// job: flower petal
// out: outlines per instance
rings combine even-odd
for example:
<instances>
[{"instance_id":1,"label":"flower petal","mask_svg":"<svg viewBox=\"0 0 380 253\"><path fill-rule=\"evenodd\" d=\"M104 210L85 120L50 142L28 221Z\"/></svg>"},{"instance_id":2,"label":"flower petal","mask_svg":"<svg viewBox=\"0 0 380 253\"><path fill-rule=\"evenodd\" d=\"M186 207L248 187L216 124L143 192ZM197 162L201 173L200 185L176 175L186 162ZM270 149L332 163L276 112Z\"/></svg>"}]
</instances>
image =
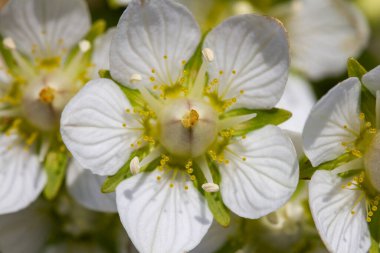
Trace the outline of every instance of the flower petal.
<instances>
[{"instance_id":1,"label":"flower petal","mask_svg":"<svg viewBox=\"0 0 380 253\"><path fill-rule=\"evenodd\" d=\"M95 79L99 77L98 75L98 71L102 69L108 70L109 68L109 54L112 39L114 34L115 34L116 30L115 28L110 28L112 29L108 29L107 33L99 37L95 40L94 47L94 51L92 55L92 62L95 66L94 65L94 70L91 75L93 79Z\"/></svg>"},{"instance_id":2,"label":"flower petal","mask_svg":"<svg viewBox=\"0 0 380 253\"><path fill-rule=\"evenodd\" d=\"M297 186L299 173L298 166L297 155L290 138L277 127L273 126L268 126L250 133L246 137L226 146L230 152L225 151L224 155L229 162L219 166L222 179L220 188L224 203L234 212L240 216L254 219L265 215L277 209L285 203L291 196Z\"/></svg>"},{"instance_id":3,"label":"flower petal","mask_svg":"<svg viewBox=\"0 0 380 253\"><path fill-rule=\"evenodd\" d=\"M0 252L25 253L25 252L34 253L41 252L42 247L48 239L52 228L53 222L43 209L45 208L44 203L37 201L27 208L21 211L14 213L0 216Z\"/></svg>"},{"instance_id":4,"label":"flower petal","mask_svg":"<svg viewBox=\"0 0 380 253\"><path fill-rule=\"evenodd\" d=\"M37 53L45 57L55 55L65 49L69 49L83 37L89 29L90 25L90 15L85 1L81 0L12 0L6 5L0 14L0 32L3 37L11 37L19 50L28 55L33 56Z\"/></svg>"},{"instance_id":5,"label":"flower petal","mask_svg":"<svg viewBox=\"0 0 380 253\"><path fill-rule=\"evenodd\" d=\"M86 207L90 209L95 211L108 212L117 212L116 201L116 197L115 193L105 194L101 192L101 188L102 184L106 177L96 175L87 170L83 168L74 160L69 165L67 174L66 183L69 191L71 195L77 202Z\"/></svg>"},{"instance_id":6,"label":"flower petal","mask_svg":"<svg viewBox=\"0 0 380 253\"><path fill-rule=\"evenodd\" d=\"M130 238L138 250L143 253L150 252L164 253L169 252L182 252L191 250L199 243L211 225L213 217L207 206L206 202L202 195L197 191L185 173L179 172L173 181L173 173L167 172L162 175L161 171L156 170L150 173L142 173L132 177L122 182L116 189L117 203L119 214L123 225L127 231ZM157 177L162 177L158 181Z\"/></svg>"},{"instance_id":7,"label":"flower petal","mask_svg":"<svg viewBox=\"0 0 380 253\"><path fill-rule=\"evenodd\" d=\"M135 88L135 84L131 81L132 75L141 75L141 84L150 86L154 84L172 84L179 80L184 64L193 54L200 40L200 30L193 17L187 9L181 5L173 1L159 0L146 0L143 4L139 1L132 1L120 19L115 36L112 42L110 58L111 74L119 82L128 87Z\"/></svg>"},{"instance_id":8,"label":"flower petal","mask_svg":"<svg viewBox=\"0 0 380 253\"><path fill-rule=\"evenodd\" d=\"M309 186L309 201L312 215L321 237L329 251L339 253L361 253L368 252L370 245L370 238L369 231L366 220L366 209L365 198L358 203L356 203L363 192L355 190L342 189L342 185L348 181L339 177L330 171L321 171L315 172L311 179ZM350 213L354 210L354 214Z\"/></svg>"},{"instance_id":9,"label":"flower petal","mask_svg":"<svg viewBox=\"0 0 380 253\"><path fill-rule=\"evenodd\" d=\"M281 24L277 20L267 17L251 14L232 17L228 19L209 33L206 38L204 43L203 48L209 48L214 52L215 58L209 65L208 72L211 80L218 79L218 95L223 99L230 99L237 97L237 101L233 107L244 107L253 109L258 108L271 108L279 101L284 90L288 74L289 62L289 55L287 38L285 30Z\"/></svg>"},{"instance_id":10,"label":"flower petal","mask_svg":"<svg viewBox=\"0 0 380 253\"><path fill-rule=\"evenodd\" d=\"M0 135L0 203L0 214L5 214L18 211L28 206L38 197L46 183L46 175L42 169L38 159L38 156L28 149L26 150L22 144L20 138L15 135L8 136L3 134L4 135Z\"/></svg>"},{"instance_id":11,"label":"flower petal","mask_svg":"<svg viewBox=\"0 0 380 253\"><path fill-rule=\"evenodd\" d=\"M192 253L196 253L215 252L223 246L228 241L229 237L235 233L237 228L237 224L236 223L232 223L227 227L223 227L214 220L210 228L206 234L203 238L200 244L194 249L189 252Z\"/></svg>"},{"instance_id":12,"label":"flower petal","mask_svg":"<svg viewBox=\"0 0 380 253\"><path fill-rule=\"evenodd\" d=\"M281 98L276 107L288 110L292 113L292 117L288 120L280 125L281 128L300 133L302 133L303 128L307 118L312 108L316 101L316 98L312 89L311 85L305 80L300 77L293 74L290 74L285 90Z\"/></svg>"},{"instance_id":13,"label":"flower petal","mask_svg":"<svg viewBox=\"0 0 380 253\"><path fill-rule=\"evenodd\" d=\"M112 81L108 79L97 79L89 82L69 103L65 108L62 114L61 121L61 132L63 140L65 144L82 167L90 169L93 173L101 175L110 175L115 173L119 168L125 164L133 150L131 146L141 135L141 130L133 130L142 127L133 114L125 112L128 108L132 112L133 110L128 100L118 86Z\"/></svg>"},{"instance_id":14,"label":"flower petal","mask_svg":"<svg viewBox=\"0 0 380 253\"><path fill-rule=\"evenodd\" d=\"M305 153L310 160L313 166L317 166L322 163L336 158L340 155L346 152L346 147L341 144L350 143L356 140L360 133L359 104L361 87L358 78L350 78L340 83L329 91L313 108L305 124L303 135L303 142Z\"/></svg>"},{"instance_id":15,"label":"flower petal","mask_svg":"<svg viewBox=\"0 0 380 253\"><path fill-rule=\"evenodd\" d=\"M346 67L346 62L348 57L357 56L367 44L369 36L369 28L365 18L361 12L352 4L343 0L321 0L317 1L311 0L299 0L293 2L292 10L288 17L285 18L285 25L289 33L290 44L292 51L292 66L302 71L309 77L313 79L319 79L331 75L335 75L344 71Z\"/></svg>"},{"instance_id":16,"label":"flower petal","mask_svg":"<svg viewBox=\"0 0 380 253\"><path fill-rule=\"evenodd\" d=\"M368 72L362 77L362 81L364 85L368 88L373 95L376 96L376 93L379 89L380 91L380 66L377 66L377 67Z\"/></svg>"}]
</instances>

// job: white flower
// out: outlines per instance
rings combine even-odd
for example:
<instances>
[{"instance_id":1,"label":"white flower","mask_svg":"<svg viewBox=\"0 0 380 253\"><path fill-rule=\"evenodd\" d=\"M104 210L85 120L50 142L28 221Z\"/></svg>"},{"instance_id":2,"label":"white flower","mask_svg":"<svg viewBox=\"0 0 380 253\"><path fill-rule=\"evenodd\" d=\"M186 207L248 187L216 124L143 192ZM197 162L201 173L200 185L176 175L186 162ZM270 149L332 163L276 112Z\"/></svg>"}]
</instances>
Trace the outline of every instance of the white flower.
<instances>
[{"instance_id":1,"label":"white flower","mask_svg":"<svg viewBox=\"0 0 380 253\"><path fill-rule=\"evenodd\" d=\"M6 50L12 55L4 56L0 63L0 173L0 214L15 212L27 206L39 196L47 182L47 175L43 167L46 156L50 150L56 150L68 156L60 138L58 129L61 112L66 103L90 77L95 77L94 73L102 67L108 67L108 55L101 54L98 49L105 51L109 49L111 34L107 34L102 38L97 39L93 45L83 38L90 28L90 16L85 2L81 0L69 0L65 1L55 0L12 0L0 11L0 34L4 38L1 42ZM76 165L72 163L69 175L70 180L69 185L74 185L70 192L75 193L75 198L79 200L84 199L85 191L85 186L93 187L90 182L97 182L96 187L100 184L98 176L86 174L84 178ZM93 203L93 208L110 209L116 210L115 202L112 206L105 205L110 202L104 194L104 206L101 199L86 199L85 204ZM88 178L89 182L80 187L75 182ZM92 63L96 66L90 66L89 58L93 50ZM91 192L96 198L100 198L100 192Z\"/></svg>"},{"instance_id":2,"label":"white flower","mask_svg":"<svg viewBox=\"0 0 380 253\"><path fill-rule=\"evenodd\" d=\"M347 58L358 56L367 44L369 37L369 28L364 16L355 5L344 0L297 0L285 5L274 11L283 22L289 33L289 40L291 51L292 67L300 71L311 79L320 79L327 76L336 75L341 73L345 70Z\"/></svg>"},{"instance_id":3,"label":"white flower","mask_svg":"<svg viewBox=\"0 0 380 253\"><path fill-rule=\"evenodd\" d=\"M189 251L199 243L212 223L212 215L202 193L195 186L193 181L209 192L220 190L224 203L239 216L257 218L275 210L287 201L296 187L298 179L298 167L295 150L289 138L276 126L267 126L242 136L235 136L233 130L244 122L253 118L261 112L220 119L223 114L235 108L270 109L278 102L284 89L289 65L288 48L285 32L279 22L271 18L254 15L239 16L228 19L208 34L203 44L203 62L198 72L184 71L184 67L194 53L200 40L200 31L191 14L180 4L167 0L133 1L122 16L111 45L110 66L112 77L126 87L122 89L110 79L91 80L69 103L62 114L61 131L65 143L77 161L83 166L100 175L114 175L129 159L134 173L141 172L120 183L116 190L118 211L122 222L135 246L141 252L178 252ZM219 172L222 180L216 180L215 174ZM194 61L200 61L200 55L196 55Z\"/></svg>"},{"instance_id":4,"label":"white flower","mask_svg":"<svg viewBox=\"0 0 380 253\"><path fill-rule=\"evenodd\" d=\"M377 67L363 76L362 81L376 99L376 112L372 112L375 117L372 123L366 118L371 116L360 112L361 88L360 81L356 78L349 78L336 86L315 105L305 125L303 136L305 152L314 167L326 162L336 159L344 155L351 158L348 162L331 171L321 170L316 171L312 177L309 189L310 206L315 223L324 242L330 251L339 253L362 252L367 252L370 246L370 237L367 222L371 222L372 217L377 210L380 197L379 165L379 136L378 132L380 121L379 93L380 75L380 67Z\"/></svg>"}]
</instances>

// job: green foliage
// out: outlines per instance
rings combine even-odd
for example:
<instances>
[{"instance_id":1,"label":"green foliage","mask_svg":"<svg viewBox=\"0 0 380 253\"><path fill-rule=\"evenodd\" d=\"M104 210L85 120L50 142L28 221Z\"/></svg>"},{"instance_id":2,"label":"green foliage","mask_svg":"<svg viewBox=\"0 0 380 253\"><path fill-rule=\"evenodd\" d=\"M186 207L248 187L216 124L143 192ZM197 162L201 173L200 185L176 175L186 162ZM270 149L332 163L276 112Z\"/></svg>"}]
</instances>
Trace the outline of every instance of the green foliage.
<instances>
[{"instance_id":1,"label":"green foliage","mask_svg":"<svg viewBox=\"0 0 380 253\"><path fill-rule=\"evenodd\" d=\"M44 189L44 195L49 201L55 198L59 192L60 189L65 176L67 164L68 164L68 155L66 151L62 152L61 150L52 150L47 154L46 159L44 164L44 168L47 175L47 183Z\"/></svg>"},{"instance_id":2,"label":"green foliage","mask_svg":"<svg viewBox=\"0 0 380 253\"><path fill-rule=\"evenodd\" d=\"M256 117L252 119L238 125L234 129L233 135L238 136L244 135L252 131L263 127L270 124L273 125L278 125L282 123L292 117L292 113L286 110L277 108L273 108L269 110L262 110L252 109L240 108L242 109L237 109L229 111L225 113L221 116L222 120L224 118L244 115L256 113Z\"/></svg>"},{"instance_id":3,"label":"green foliage","mask_svg":"<svg viewBox=\"0 0 380 253\"><path fill-rule=\"evenodd\" d=\"M334 160L325 162L316 167L313 167L311 163L306 156L305 156L301 158L299 163L300 171L300 179L310 179L315 171L318 170L332 170L348 162L357 158L358 157L356 157L350 153L345 153Z\"/></svg>"},{"instance_id":4,"label":"green foliage","mask_svg":"<svg viewBox=\"0 0 380 253\"><path fill-rule=\"evenodd\" d=\"M374 215L370 218L372 219L371 222L368 223L371 236L371 246L369 252L372 253L379 253L380 251L379 245L380 239L380 212L374 212Z\"/></svg>"}]
</instances>

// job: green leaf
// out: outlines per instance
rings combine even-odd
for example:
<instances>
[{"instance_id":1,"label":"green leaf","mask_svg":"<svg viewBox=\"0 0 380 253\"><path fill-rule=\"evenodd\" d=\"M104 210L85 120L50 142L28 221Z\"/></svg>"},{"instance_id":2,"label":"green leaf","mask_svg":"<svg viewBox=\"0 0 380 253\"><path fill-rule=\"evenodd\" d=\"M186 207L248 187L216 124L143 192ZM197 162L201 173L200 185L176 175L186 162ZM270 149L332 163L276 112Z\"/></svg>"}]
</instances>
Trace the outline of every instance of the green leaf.
<instances>
[{"instance_id":1,"label":"green leaf","mask_svg":"<svg viewBox=\"0 0 380 253\"><path fill-rule=\"evenodd\" d=\"M240 109L236 109L225 113L221 116L222 120L224 118L243 115L256 113L256 117L250 120L240 124L235 127L234 130L233 135L238 136L246 134L252 131L263 127L270 124L273 125L278 125L282 123L292 117L292 113L286 110L277 108L273 108L269 110L259 110L242 108Z\"/></svg>"},{"instance_id":2,"label":"green leaf","mask_svg":"<svg viewBox=\"0 0 380 253\"><path fill-rule=\"evenodd\" d=\"M201 186L207 182L201 170L196 163L193 166L194 171L194 175L196 178L196 183L195 181L196 186L200 192L200 193L204 195L209 207L209 208L215 219L221 226L226 227L230 224L230 212L224 204L220 192L213 193L209 193L204 191ZM215 164L211 163L210 165L211 171L213 175L214 182L220 184L220 176L216 175L217 169Z\"/></svg>"},{"instance_id":3,"label":"green leaf","mask_svg":"<svg viewBox=\"0 0 380 253\"><path fill-rule=\"evenodd\" d=\"M348 59L347 64L348 76L351 77L357 77L357 78L361 79L364 74L368 72L366 70L354 57L353 59L352 57Z\"/></svg>"},{"instance_id":4,"label":"green leaf","mask_svg":"<svg viewBox=\"0 0 380 253\"><path fill-rule=\"evenodd\" d=\"M47 183L44 189L44 195L47 199L51 200L55 198L59 191L66 173L66 169L68 162L68 156L67 152L63 152L59 150L53 150L48 153L44 164L44 168L46 172L47 176Z\"/></svg>"},{"instance_id":5,"label":"green leaf","mask_svg":"<svg viewBox=\"0 0 380 253\"><path fill-rule=\"evenodd\" d=\"M300 159L299 163L300 171L300 179L307 180L311 179L312 176L316 170L332 170L348 162L357 158L357 157L353 155L350 153L345 153L334 160L325 162L316 167L313 167L311 163L306 156L304 156Z\"/></svg>"}]
</instances>

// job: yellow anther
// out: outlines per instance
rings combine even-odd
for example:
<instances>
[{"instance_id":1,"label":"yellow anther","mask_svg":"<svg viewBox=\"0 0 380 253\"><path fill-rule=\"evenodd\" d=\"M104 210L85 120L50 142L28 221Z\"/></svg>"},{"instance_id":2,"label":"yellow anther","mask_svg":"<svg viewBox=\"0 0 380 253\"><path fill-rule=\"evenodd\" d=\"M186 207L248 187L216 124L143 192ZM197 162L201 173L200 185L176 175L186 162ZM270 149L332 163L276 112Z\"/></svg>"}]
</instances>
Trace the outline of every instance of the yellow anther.
<instances>
[{"instance_id":1,"label":"yellow anther","mask_svg":"<svg viewBox=\"0 0 380 253\"><path fill-rule=\"evenodd\" d=\"M190 179L193 181L197 178L193 175L189 177L191 178Z\"/></svg>"},{"instance_id":2,"label":"yellow anther","mask_svg":"<svg viewBox=\"0 0 380 253\"><path fill-rule=\"evenodd\" d=\"M124 123L121 125L125 128L127 126L126 123Z\"/></svg>"},{"instance_id":3,"label":"yellow anther","mask_svg":"<svg viewBox=\"0 0 380 253\"><path fill-rule=\"evenodd\" d=\"M365 125L367 128L371 127L372 123L371 125L371 122L366 122Z\"/></svg>"},{"instance_id":4,"label":"yellow anther","mask_svg":"<svg viewBox=\"0 0 380 253\"><path fill-rule=\"evenodd\" d=\"M55 97L55 93L56 93L55 89L52 88L48 86L41 89L41 90L39 94L39 100L43 102L49 104L53 102Z\"/></svg>"},{"instance_id":5,"label":"yellow anther","mask_svg":"<svg viewBox=\"0 0 380 253\"><path fill-rule=\"evenodd\" d=\"M166 60L169 58L167 57L169 56L165 55L162 57Z\"/></svg>"},{"instance_id":6,"label":"yellow anther","mask_svg":"<svg viewBox=\"0 0 380 253\"><path fill-rule=\"evenodd\" d=\"M151 71L153 74L157 72L156 71L153 67L151 70Z\"/></svg>"},{"instance_id":7,"label":"yellow anther","mask_svg":"<svg viewBox=\"0 0 380 253\"><path fill-rule=\"evenodd\" d=\"M244 94L246 92L244 90L240 90L240 94Z\"/></svg>"},{"instance_id":8,"label":"yellow anther","mask_svg":"<svg viewBox=\"0 0 380 253\"><path fill-rule=\"evenodd\" d=\"M31 146L35 141L38 136L38 134L39 133L36 132L32 133L26 141L26 144L29 146Z\"/></svg>"},{"instance_id":9,"label":"yellow anther","mask_svg":"<svg viewBox=\"0 0 380 253\"><path fill-rule=\"evenodd\" d=\"M173 188L174 186L174 184L172 183L170 183L170 188Z\"/></svg>"},{"instance_id":10,"label":"yellow anther","mask_svg":"<svg viewBox=\"0 0 380 253\"><path fill-rule=\"evenodd\" d=\"M219 72L220 75L223 75L224 73L223 69L222 71L221 69Z\"/></svg>"},{"instance_id":11,"label":"yellow anther","mask_svg":"<svg viewBox=\"0 0 380 253\"><path fill-rule=\"evenodd\" d=\"M155 76L154 78L153 76L148 79L152 82L156 81L155 80Z\"/></svg>"},{"instance_id":12,"label":"yellow anther","mask_svg":"<svg viewBox=\"0 0 380 253\"><path fill-rule=\"evenodd\" d=\"M242 157L242 160L245 161L248 159L246 157Z\"/></svg>"},{"instance_id":13,"label":"yellow anther","mask_svg":"<svg viewBox=\"0 0 380 253\"><path fill-rule=\"evenodd\" d=\"M371 216L369 217L373 216L373 212L371 211L369 211L368 214L368 216Z\"/></svg>"},{"instance_id":14,"label":"yellow anther","mask_svg":"<svg viewBox=\"0 0 380 253\"><path fill-rule=\"evenodd\" d=\"M376 128L371 128L367 131L371 134L376 134L377 132Z\"/></svg>"},{"instance_id":15,"label":"yellow anther","mask_svg":"<svg viewBox=\"0 0 380 253\"><path fill-rule=\"evenodd\" d=\"M183 127L188 128L192 127L197 123L199 119L199 115L197 111L193 109L191 109L189 113L188 113L183 117L182 122Z\"/></svg>"},{"instance_id":16,"label":"yellow anther","mask_svg":"<svg viewBox=\"0 0 380 253\"><path fill-rule=\"evenodd\" d=\"M232 70L232 74L236 75L234 74L236 74L236 70Z\"/></svg>"},{"instance_id":17,"label":"yellow anther","mask_svg":"<svg viewBox=\"0 0 380 253\"><path fill-rule=\"evenodd\" d=\"M362 156L362 155L361 151L357 150L358 149L353 149L351 152L353 155L359 158L363 157Z\"/></svg>"},{"instance_id":18,"label":"yellow anther","mask_svg":"<svg viewBox=\"0 0 380 253\"><path fill-rule=\"evenodd\" d=\"M181 64L182 62L182 65L184 65L186 64L186 60L182 60Z\"/></svg>"},{"instance_id":19,"label":"yellow anther","mask_svg":"<svg viewBox=\"0 0 380 253\"><path fill-rule=\"evenodd\" d=\"M371 222L372 219L369 217L367 217L366 220L367 222Z\"/></svg>"},{"instance_id":20,"label":"yellow anther","mask_svg":"<svg viewBox=\"0 0 380 253\"><path fill-rule=\"evenodd\" d=\"M161 176L157 176L156 178L158 182L159 181L161 180Z\"/></svg>"},{"instance_id":21,"label":"yellow anther","mask_svg":"<svg viewBox=\"0 0 380 253\"><path fill-rule=\"evenodd\" d=\"M377 211L378 210L377 206L372 206L372 211Z\"/></svg>"},{"instance_id":22,"label":"yellow anther","mask_svg":"<svg viewBox=\"0 0 380 253\"><path fill-rule=\"evenodd\" d=\"M188 190L189 188L186 184L184 187L185 190Z\"/></svg>"},{"instance_id":23,"label":"yellow anther","mask_svg":"<svg viewBox=\"0 0 380 253\"><path fill-rule=\"evenodd\" d=\"M364 120L365 118L365 114L364 113L360 113L359 118L359 119Z\"/></svg>"},{"instance_id":24,"label":"yellow anther","mask_svg":"<svg viewBox=\"0 0 380 253\"><path fill-rule=\"evenodd\" d=\"M353 216L355 213L355 211L352 210L351 213Z\"/></svg>"}]
</instances>

